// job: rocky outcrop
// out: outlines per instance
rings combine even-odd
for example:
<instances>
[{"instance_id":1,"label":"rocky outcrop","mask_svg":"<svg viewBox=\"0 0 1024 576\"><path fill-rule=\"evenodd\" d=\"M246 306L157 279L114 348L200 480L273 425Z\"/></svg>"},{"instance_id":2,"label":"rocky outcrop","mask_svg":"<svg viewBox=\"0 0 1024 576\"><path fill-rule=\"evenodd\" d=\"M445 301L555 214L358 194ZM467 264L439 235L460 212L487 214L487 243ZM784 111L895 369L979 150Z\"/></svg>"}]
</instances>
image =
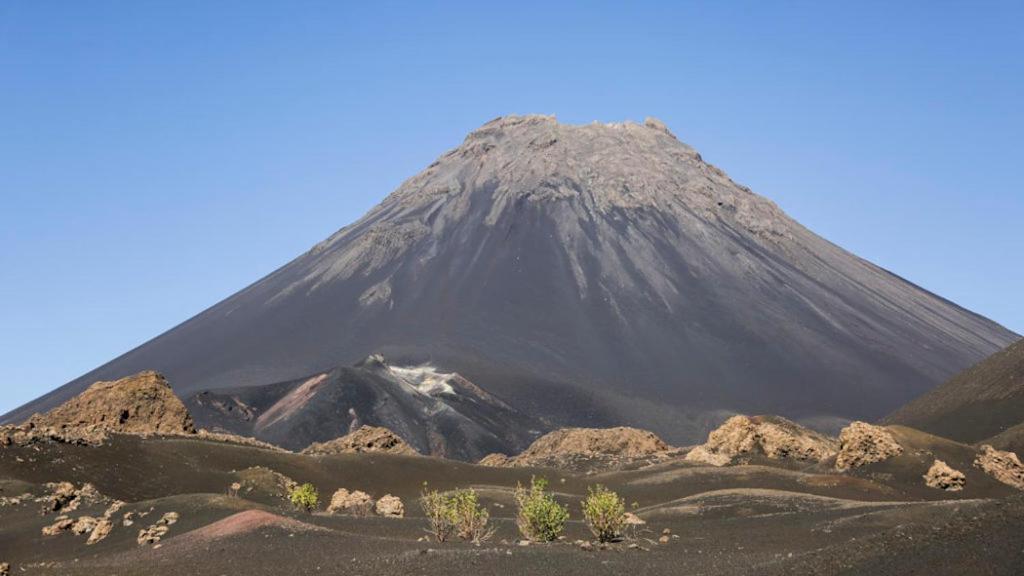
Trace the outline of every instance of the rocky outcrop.
<instances>
[{"instance_id":1,"label":"rocky outcrop","mask_svg":"<svg viewBox=\"0 0 1024 576\"><path fill-rule=\"evenodd\" d=\"M883 461L903 453L903 448L886 428L857 421L852 423L841 431L839 439L840 447L835 464L836 469L843 471L869 464Z\"/></svg>"},{"instance_id":2,"label":"rocky outcrop","mask_svg":"<svg viewBox=\"0 0 1024 576\"><path fill-rule=\"evenodd\" d=\"M97 382L82 393L45 414L36 414L21 426L0 426L0 446L21 446L44 442L53 442L90 445L99 444L106 440L109 433L148 435L154 434L169 435L194 434L195 429L190 415L162 375L148 370L113 382Z\"/></svg>"},{"instance_id":3,"label":"rocky outcrop","mask_svg":"<svg viewBox=\"0 0 1024 576\"><path fill-rule=\"evenodd\" d=\"M699 462L720 466L737 456L751 454L758 454L774 459L790 459L804 461L823 461L835 455L837 448L836 440L783 418L775 416L752 416L737 415L730 418L718 428L709 434L707 442L698 449L691 450L686 459L693 462Z\"/></svg>"},{"instance_id":4,"label":"rocky outcrop","mask_svg":"<svg viewBox=\"0 0 1024 576\"><path fill-rule=\"evenodd\" d=\"M925 484L929 487L953 492L962 490L966 483L966 476L961 472L950 467L943 461L936 459L932 465L924 476Z\"/></svg>"},{"instance_id":5,"label":"rocky outcrop","mask_svg":"<svg viewBox=\"0 0 1024 576\"><path fill-rule=\"evenodd\" d=\"M308 455L325 455L355 453L382 453L406 455L414 455L419 454L400 437L387 428L367 426L364 425L355 431L346 435L324 443L314 443L301 452Z\"/></svg>"},{"instance_id":6,"label":"rocky outcrop","mask_svg":"<svg viewBox=\"0 0 1024 576\"><path fill-rule=\"evenodd\" d=\"M989 445L983 445L979 454L974 461L974 466L979 468L997 480L1019 490L1024 490L1024 467L1015 453L998 450Z\"/></svg>"},{"instance_id":7,"label":"rocky outcrop","mask_svg":"<svg viewBox=\"0 0 1024 576\"><path fill-rule=\"evenodd\" d=\"M332 515L336 514L360 516L368 516L374 511L374 499L368 494L359 490L351 491L343 488L336 491L333 495L327 509L327 513Z\"/></svg>"},{"instance_id":8,"label":"rocky outcrop","mask_svg":"<svg viewBox=\"0 0 1024 576\"><path fill-rule=\"evenodd\" d=\"M387 517L402 518L405 514L404 505L399 497L388 494L380 498L377 502L374 508L377 515Z\"/></svg>"}]
</instances>

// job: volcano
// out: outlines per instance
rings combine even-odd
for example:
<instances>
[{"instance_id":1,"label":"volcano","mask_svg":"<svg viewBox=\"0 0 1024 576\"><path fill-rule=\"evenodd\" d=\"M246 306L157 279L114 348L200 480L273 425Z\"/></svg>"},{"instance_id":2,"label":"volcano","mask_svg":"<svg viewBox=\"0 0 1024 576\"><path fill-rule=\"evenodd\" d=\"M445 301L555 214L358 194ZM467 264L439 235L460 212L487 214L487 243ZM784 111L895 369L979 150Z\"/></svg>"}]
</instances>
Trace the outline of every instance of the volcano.
<instances>
[{"instance_id":1,"label":"volcano","mask_svg":"<svg viewBox=\"0 0 1024 576\"><path fill-rule=\"evenodd\" d=\"M485 124L366 214L275 272L171 330L2 418L16 422L61 403L99 380L111 380L148 369L164 373L180 397L293 381L383 353L393 366L429 366L463 376L516 411L555 425L633 425L650 429L672 442L697 441L711 425L733 412L772 413L819 424L880 417L1015 340L1017 335L826 241L784 214L776 205L735 182L678 139L660 122L566 125L546 116L509 116Z\"/></svg>"}]
</instances>

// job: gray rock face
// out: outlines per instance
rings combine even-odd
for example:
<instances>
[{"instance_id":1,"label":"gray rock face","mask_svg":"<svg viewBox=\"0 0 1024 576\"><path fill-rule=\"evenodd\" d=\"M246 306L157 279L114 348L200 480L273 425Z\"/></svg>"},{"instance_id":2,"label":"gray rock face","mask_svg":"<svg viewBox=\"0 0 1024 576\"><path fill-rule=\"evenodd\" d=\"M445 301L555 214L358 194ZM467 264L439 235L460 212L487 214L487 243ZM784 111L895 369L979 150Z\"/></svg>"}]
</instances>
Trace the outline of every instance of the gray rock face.
<instances>
[{"instance_id":1,"label":"gray rock face","mask_svg":"<svg viewBox=\"0 0 1024 576\"><path fill-rule=\"evenodd\" d=\"M10 422L52 406L93 382L152 368L164 372L182 397L204 390L279 382L349 364L379 350L401 365L430 361L444 371L456 371L524 413L546 418L557 425L596 426L631 424L649 428L674 443L698 441L725 411L777 413L795 419L818 417L875 419L1015 339L1012 333L827 242L785 215L776 205L737 184L672 135L661 122L564 126L548 116L501 117L481 127L361 218L274 273L170 331L7 417Z\"/></svg>"}]
</instances>

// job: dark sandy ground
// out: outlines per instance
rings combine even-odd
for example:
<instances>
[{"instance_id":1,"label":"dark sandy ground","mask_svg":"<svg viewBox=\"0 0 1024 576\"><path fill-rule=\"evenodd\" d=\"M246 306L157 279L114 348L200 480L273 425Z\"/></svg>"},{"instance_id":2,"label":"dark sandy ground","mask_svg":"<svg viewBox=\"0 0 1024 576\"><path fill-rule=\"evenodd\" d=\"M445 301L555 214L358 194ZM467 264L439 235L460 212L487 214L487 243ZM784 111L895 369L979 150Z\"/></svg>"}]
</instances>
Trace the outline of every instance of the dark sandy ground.
<instances>
[{"instance_id":1,"label":"dark sandy ground","mask_svg":"<svg viewBox=\"0 0 1024 576\"><path fill-rule=\"evenodd\" d=\"M41 527L52 523L54 514L43 516L37 503L0 507L0 562L11 562L13 574L71 575L292 574L400 575L473 574L704 574L708 575L841 574L1024 574L1024 495L972 473L962 494L923 488L918 467L937 450L954 459L959 445L926 445L932 439L907 435L901 441L919 445L898 459L847 475L834 475L819 466L784 466L764 461L726 468L699 467L679 461L601 474L552 470L488 468L430 458L377 455L342 455L318 458L199 440L116 437L101 447L41 445L0 450L0 497L43 492L42 483L56 481L91 482L106 496L128 502L119 513L149 513L132 527L116 526L107 539L88 547L84 535L41 536ZM408 516L403 519L342 517L296 512L278 498L258 490L239 497L227 495L236 471L260 464L300 481L314 483L326 500L337 487L365 490L377 498L389 492L404 499ZM492 515L497 534L485 544L421 542L425 526L416 499L425 481L435 489L475 486ZM511 489L535 474L546 476L573 516L564 541L543 545L518 546ZM580 519L579 502L588 485L602 482L620 493L648 524L635 537L604 550L584 551L571 542L591 537ZM157 548L136 544L138 530L171 510L181 515ZM79 509L75 514L102 515L104 506ZM673 535L665 545L657 542L665 528Z\"/></svg>"}]
</instances>

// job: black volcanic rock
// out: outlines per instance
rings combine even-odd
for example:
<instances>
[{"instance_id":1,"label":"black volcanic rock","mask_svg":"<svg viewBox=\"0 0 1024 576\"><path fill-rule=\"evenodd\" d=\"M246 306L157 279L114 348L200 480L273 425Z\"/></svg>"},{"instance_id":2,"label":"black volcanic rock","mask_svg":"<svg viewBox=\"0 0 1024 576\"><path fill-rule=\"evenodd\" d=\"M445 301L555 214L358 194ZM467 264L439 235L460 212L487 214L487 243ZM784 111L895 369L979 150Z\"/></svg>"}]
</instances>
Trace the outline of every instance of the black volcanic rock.
<instances>
[{"instance_id":1,"label":"black volcanic rock","mask_svg":"<svg viewBox=\"0 0 1024 576\"><path fill-rule=\"evenodd\" d=\"M632 424L653 430L672 443L697 441L728 412L775 413L795 419L875 419L1014 340L1015 334L828 243L785 215L776 205L734 182L657 122L570 126L542 116L502 117L486 124L403 185L369 213L277 271L172 330L7 416L12 421L60 403L92 382L152 368L165 372L183 398L202 391L281 382L347 365L379 350L403 366L429 360L445 372L458 372L526 414L543 417L560 426L605 426Z\"/></svg>"}]
</instances>

